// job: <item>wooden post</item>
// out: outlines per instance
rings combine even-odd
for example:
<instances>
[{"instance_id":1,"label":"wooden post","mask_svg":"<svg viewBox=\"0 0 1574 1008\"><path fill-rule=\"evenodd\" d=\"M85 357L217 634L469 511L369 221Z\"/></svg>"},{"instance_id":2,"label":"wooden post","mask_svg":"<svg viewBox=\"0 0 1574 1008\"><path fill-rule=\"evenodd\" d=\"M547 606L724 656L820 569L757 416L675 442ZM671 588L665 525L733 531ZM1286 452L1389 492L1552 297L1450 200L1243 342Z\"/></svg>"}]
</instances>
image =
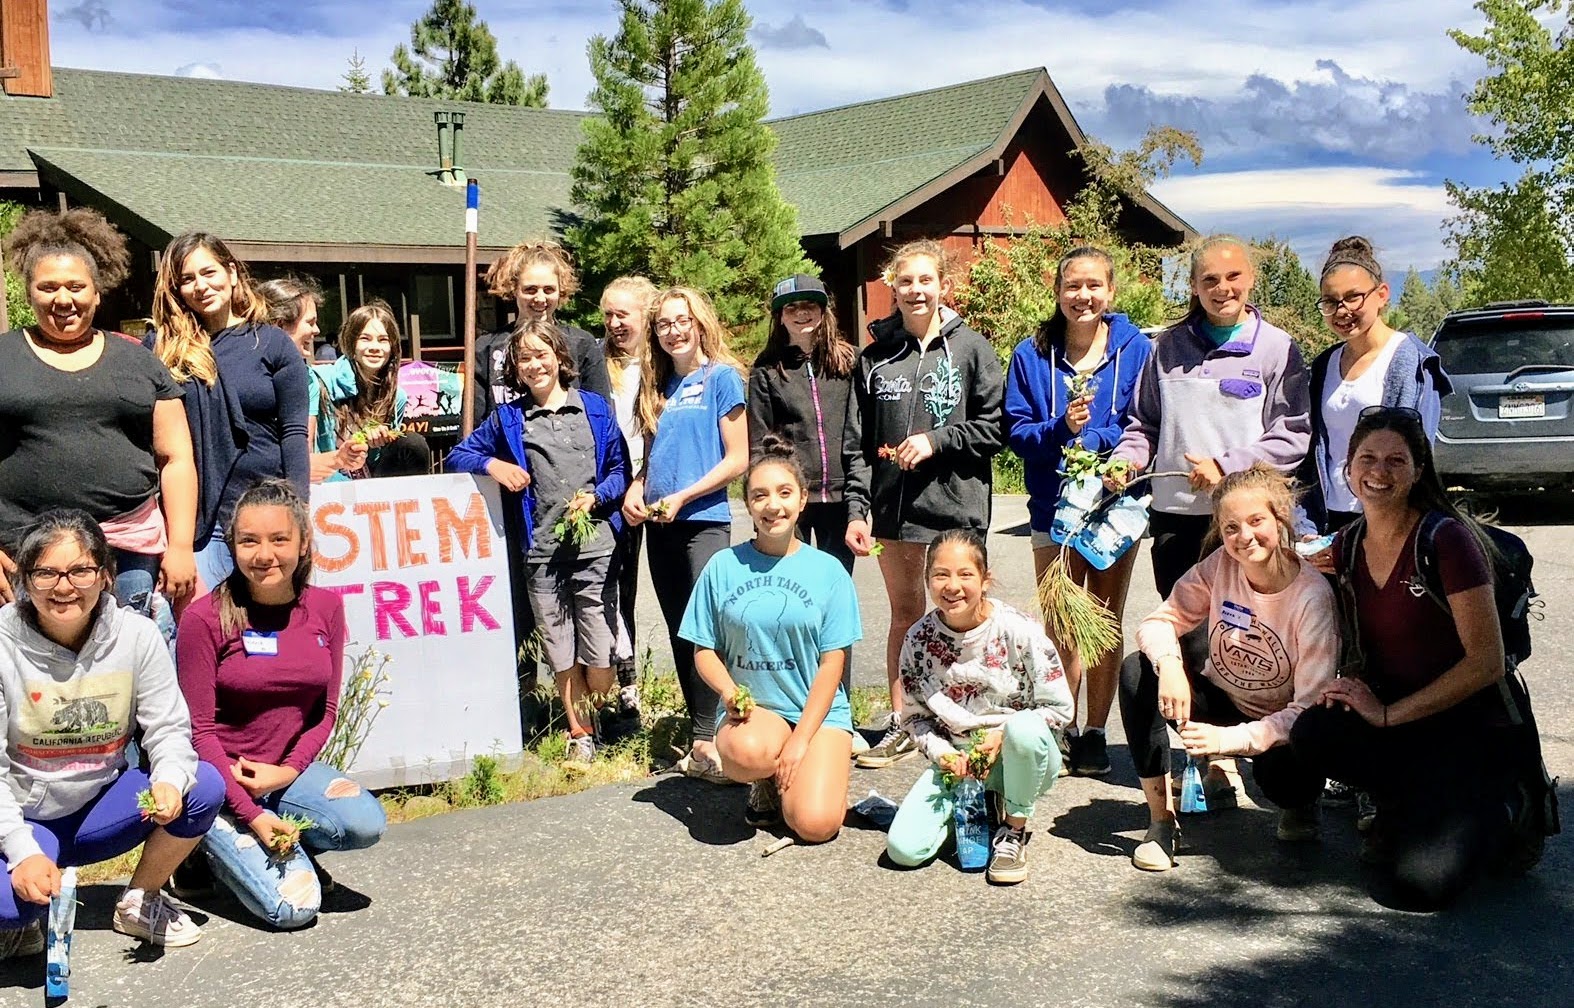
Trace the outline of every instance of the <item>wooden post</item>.
<instances>
[{"instance_id":1,"label":"wooden post","mask_svg":"<svg viewBox=\"0 0 1574 1008\"><path fill-rule=\"evenodd\" d=\"M476 276L477 260L479 195L478 181L472 177L467 181L465 221L466 238L465 259L464 316L462 370L461 437L468 436L474 428L474 383L476 379L475 355L476 343L477 280Z\"/></svg>"},{"instance_id":2,"label":"wooden post","mask_svg":"<svg viewBox=\"0 0 1574 1008\"><path fill-rule=\"evenodd\" d=\"M409 319L409 329L411 340L411 355L413 360L418 362L422 360L421 327L419 314L410 314Z\"/></svg>"}]
</instances>

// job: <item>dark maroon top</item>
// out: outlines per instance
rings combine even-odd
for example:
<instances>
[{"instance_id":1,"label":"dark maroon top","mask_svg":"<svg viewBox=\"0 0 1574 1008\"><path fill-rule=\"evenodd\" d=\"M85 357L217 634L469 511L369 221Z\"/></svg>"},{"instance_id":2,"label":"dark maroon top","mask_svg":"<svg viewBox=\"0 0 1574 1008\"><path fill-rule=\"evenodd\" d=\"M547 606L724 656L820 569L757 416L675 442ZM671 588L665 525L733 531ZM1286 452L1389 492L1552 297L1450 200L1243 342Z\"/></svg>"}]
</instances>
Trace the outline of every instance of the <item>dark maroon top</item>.
<instances>
[{"instance_id":1,"label":"dark maroon top","mask_svg":"<svg viewBox=\"0 0 1574 1008\"><path fill-rule=\"evenodd\" d=\"M250 605L249 631L277 635L253 644L253 652L266 650L276 643L277 655L248 654L242 632L223 635L215 594L194 601L181 618L177 643L177 666L180 685L190 710L194 747L200 759L214 765L225 779L228 804L241 823L248 824L263 811L228 770L237 757L303 771L316 757L332 733L341 686L346 633L342 599L335 593L308 585L295 603L285 606Z\"/></svg>"},{"instance_id":2,"label":"dark maroon top","mask_svg":"<svg viewBox=\"0 0 1574 1008\"><path fill-rule=\"evenodd\" d=\"M1364 545L1358 550L1353 580L1368 684L1384 703L1392 703L1433 682L1464 657L1465 651L1450 613L1421 591L1421 579L1415 568L1414 553L1419 522L1411 531L1385 586L1376 585L1366 564ZM1460 522L1449 518L1438 524L1433 541L1445 596L1491 583L1490 567L1476 539Z\"/></svg>"}]
</instances>

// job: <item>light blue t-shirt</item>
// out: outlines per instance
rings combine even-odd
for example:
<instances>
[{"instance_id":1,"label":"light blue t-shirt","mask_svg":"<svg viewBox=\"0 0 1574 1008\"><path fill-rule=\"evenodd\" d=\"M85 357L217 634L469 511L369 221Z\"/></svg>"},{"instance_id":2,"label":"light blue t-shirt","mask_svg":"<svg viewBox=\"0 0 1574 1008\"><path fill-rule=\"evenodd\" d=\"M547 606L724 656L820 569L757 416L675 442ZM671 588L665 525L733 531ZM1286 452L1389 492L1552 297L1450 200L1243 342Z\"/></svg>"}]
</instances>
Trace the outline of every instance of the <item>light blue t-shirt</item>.
<instances>
[{"instance_id":1,"label":"light blue t-shirt","mask_svg":"<svg viewBox=\"0 0 1574 1008\"><path fill-rule=\"evenodd\" d=\"M720 462L725 453L720 431L720 420L730 411L745 404L745 386L737 368L709 362L686 376L670 378L665 388L666 400L647 461L646 502L648 506L675 492L693 485ZM731 513L725 486L686 504L673 519L730 523Z\"/></svg>"},{"instance_id":2,"label":"light blue t-shirt","mask_svg":"<svg viewBox=\"0 0 1574 1008\"><path fill-rule=\"evenodd\" d=\"M836 559L804 543L786 557L767 556L747 542L716 554L705 567L692 594L679 629L679 636L699 647L717 651L737 684L747 686L758 705L797 725L824 653L850 646L862 637L861 620L852 579ZM839 686L823 725L852 731L851 711L845 690Z\"/></svg>"}]
</instances>

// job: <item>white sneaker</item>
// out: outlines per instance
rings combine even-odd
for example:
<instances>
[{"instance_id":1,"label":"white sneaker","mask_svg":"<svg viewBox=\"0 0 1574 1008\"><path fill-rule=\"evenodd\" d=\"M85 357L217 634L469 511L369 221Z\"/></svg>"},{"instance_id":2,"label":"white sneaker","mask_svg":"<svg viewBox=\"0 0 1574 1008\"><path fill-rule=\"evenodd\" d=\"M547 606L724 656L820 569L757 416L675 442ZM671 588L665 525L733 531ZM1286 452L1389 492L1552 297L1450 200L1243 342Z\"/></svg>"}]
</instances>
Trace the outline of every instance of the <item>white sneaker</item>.
<instances>
[{"instance_id":1,"label":"white sneaker","mask_svg":"<svg viewBox=\"0 0 1574 1008\"><path fill-rule=\"evenodd\" d=\"M202 936L201 928L171 900L160 892L149 892L128 887L116 903L112 923L113 930L163 947L184 947L196 943Z\"/></svg>"},{"instance_id":2,"label":"white sneaker","mask_svg":"<svg viewBox=\"0 0 1574 1008\"><path fill-rule=\"evenodd\" d=\"M869 750L871 746L861 731L856 728L852 731L851 753L854 757Z\"/></svg>"},{"instance_id":3,"label":"white sneaker","mask_svg":"<svg viewBox=\"0 0 1574 1008\"><path fill-rule=\"evenodd\" d=\"M593 762L597 748L594 737L590 735L571 737L568 741L565 757L565 762L585 764Z\"/></svg>"}]
</instances>

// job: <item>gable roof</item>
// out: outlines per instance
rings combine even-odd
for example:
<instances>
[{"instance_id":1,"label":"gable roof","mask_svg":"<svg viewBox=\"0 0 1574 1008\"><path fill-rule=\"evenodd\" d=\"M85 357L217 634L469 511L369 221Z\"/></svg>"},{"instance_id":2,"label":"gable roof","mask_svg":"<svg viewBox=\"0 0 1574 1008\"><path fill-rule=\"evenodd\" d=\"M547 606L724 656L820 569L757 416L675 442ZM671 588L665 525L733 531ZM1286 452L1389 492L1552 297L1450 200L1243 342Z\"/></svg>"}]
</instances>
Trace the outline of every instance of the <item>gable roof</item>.
<instances>
[{"instance_id":1,"label":"gable roof","mask_svg":"<svg viewBox=\"0 0 1574 1008\"><path fill-rule=\"evenodd\" d=\"M0 185L32 186L41 178L79 200L118 209L119 221L155 247L186 227L203 226L243 245L254 259L270 245L317 246L317 255L364 259L367 249L427 249L424 258L449 259L462 244L463 190L439 185L428 174L436 164L434 111L464 111L461 164L482 183L482 247L504 248L520 235L560 230L571 210L569 173L587 113L317 90L240 82L57 68L53 99L0 97ZM1085 139L1045 71L1037 69L774 120L779 185L785 199L796 206L802 235L831 237L843 248L999 157L1035 103L1047 100L1074 145ZM1188 226L1150 197L1137 206L1162 227L1186 236Z\"/></svg>"}]
</instances>

